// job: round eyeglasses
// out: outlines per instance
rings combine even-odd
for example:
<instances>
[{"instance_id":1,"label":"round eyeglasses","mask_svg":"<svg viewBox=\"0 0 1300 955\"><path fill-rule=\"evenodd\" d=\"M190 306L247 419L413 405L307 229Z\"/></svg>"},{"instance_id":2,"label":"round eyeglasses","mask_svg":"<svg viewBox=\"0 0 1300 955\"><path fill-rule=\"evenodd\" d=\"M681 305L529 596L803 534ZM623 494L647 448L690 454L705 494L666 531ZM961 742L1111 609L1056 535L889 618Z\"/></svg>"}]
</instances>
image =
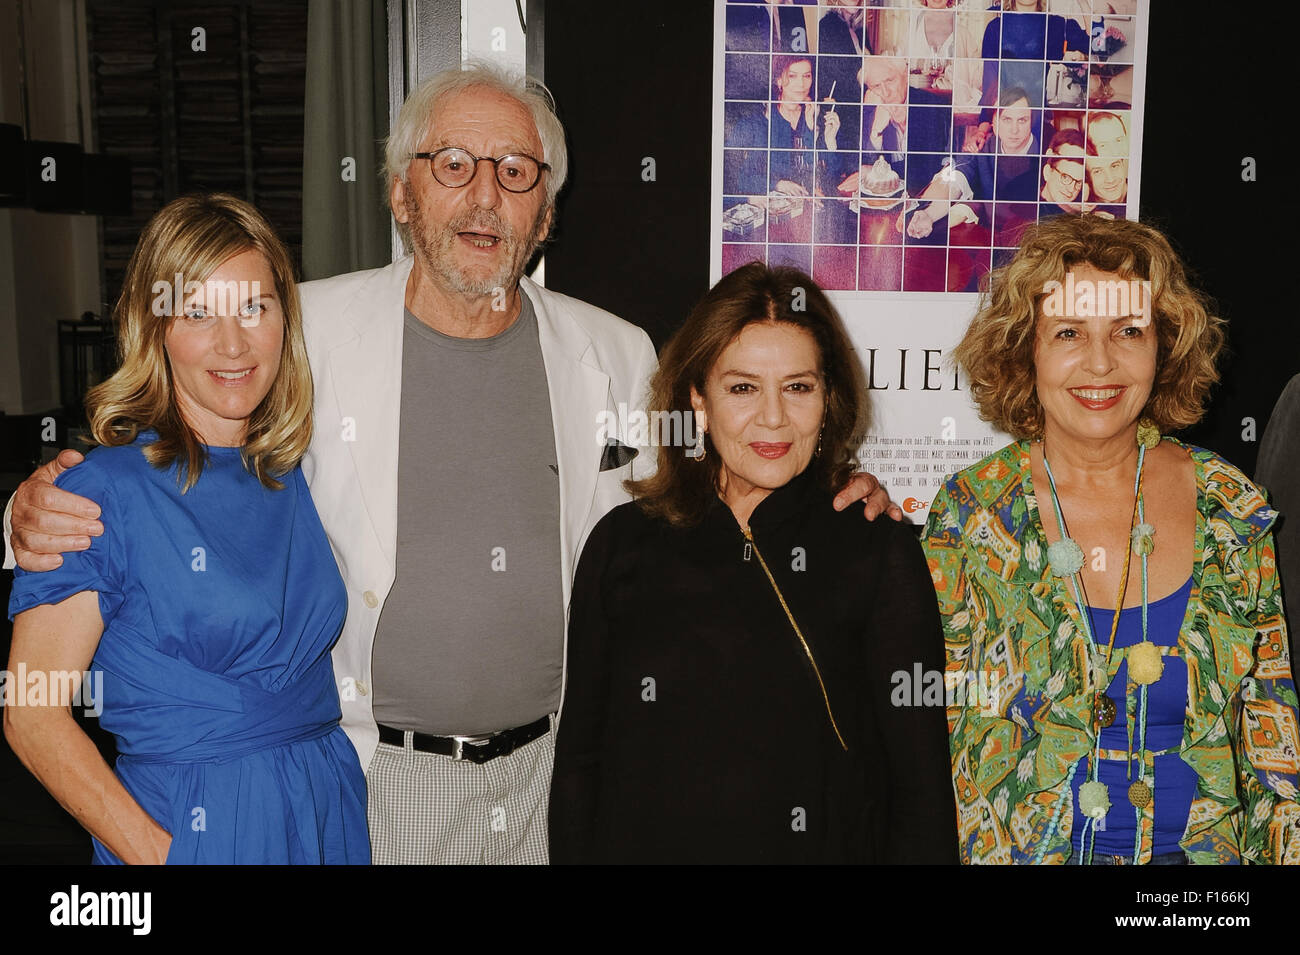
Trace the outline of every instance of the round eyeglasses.
<instances>
[{"instance_id":1,"label":"round eyeglasses","mask_svg":"<svg viewBox=\"0 0 1300 955\"><path fill-rule=\"evenodd\" d=\"M479 157L460 147L444 147L432 152L418 152L411 154L411 158L428 159L433 177L441 184L450 188L459 188L467 185L474 179L480 162L485 161L493 163L498 183L505 190L514 193L523 193L532 190L540 180L542 171L551 169L549 165L525 154L510 154L499 157Z\"/></svg>"}]
</instances>

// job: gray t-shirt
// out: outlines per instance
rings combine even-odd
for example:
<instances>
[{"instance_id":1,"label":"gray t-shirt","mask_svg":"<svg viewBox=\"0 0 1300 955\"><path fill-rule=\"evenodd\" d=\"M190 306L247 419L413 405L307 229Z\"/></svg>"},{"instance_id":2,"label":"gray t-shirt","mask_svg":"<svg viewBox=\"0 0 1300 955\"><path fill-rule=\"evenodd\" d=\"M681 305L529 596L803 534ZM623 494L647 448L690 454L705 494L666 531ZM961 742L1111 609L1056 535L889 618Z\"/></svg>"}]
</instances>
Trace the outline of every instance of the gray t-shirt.
<instances>
[{"instance_id":1,"label":"gray t-shirt","mask_svg":"<svg viewBox=\"0 0 1300 955\"><path fill-rule=\"evenodd\" d=\"M549 397L536 317L529 299L521 292L521 314L511 326L491 339L459 339L434 331L406 310L402 366L396 578L379 620L373 651L374 713L378 723L443 736L492 732L526 724L558 708L562 676L563 630L558 469Z\"/></svg>"}]
</instances>

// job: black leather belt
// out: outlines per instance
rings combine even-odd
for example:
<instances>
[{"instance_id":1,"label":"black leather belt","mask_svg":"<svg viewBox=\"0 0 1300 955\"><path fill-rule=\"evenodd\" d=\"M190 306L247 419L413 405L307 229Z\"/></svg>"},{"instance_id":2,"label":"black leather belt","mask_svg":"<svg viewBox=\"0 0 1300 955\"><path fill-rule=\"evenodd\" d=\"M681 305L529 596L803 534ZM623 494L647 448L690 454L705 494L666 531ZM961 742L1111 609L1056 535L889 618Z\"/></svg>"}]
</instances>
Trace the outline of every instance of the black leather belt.
<instances>
[{"instance_id":1,"label":"black leather belt","mask_svg":"<svg viewBox=\"0 0 1300 955\"><path fill-rule=\"evenodd\" d=\"M412 746L415 750L442 755L459 760L466 760L481 764L499 756L506 755L546 734L550 728L550 716L546 715L529 724L480 737L444 737L416 732L412 732ZM404 747L404 731L378 723L380 742L399 747Z\"/></svg>"}]
</instances>

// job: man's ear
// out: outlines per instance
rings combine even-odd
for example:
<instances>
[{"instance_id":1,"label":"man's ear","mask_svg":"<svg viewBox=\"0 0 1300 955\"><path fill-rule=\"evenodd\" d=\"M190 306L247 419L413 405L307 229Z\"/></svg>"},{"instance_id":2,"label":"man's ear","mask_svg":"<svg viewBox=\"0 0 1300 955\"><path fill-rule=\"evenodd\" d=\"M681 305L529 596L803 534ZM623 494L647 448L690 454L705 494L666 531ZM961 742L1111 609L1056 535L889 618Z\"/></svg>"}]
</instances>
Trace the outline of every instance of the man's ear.
<instances>
[{"instance_id":1,"label":"man's ear","mask_svg":"<svg viewBox=\"0 0 1300 955\"><path fill-rule=\"evenodd\" d=\"M538 230L534 238L536 242L542 242L549 235L555 212L555 204L553 201L547 210L545 215L539 225Z\"/></svg>"},{"instance_id":2,"label":"man's ear","mask_svg":"<svg viewBox=\"0 0 1300 955\"><path fill-rule=\"evenodd\" d=\"M389 200L390 208L396 221L404 224L408 222L409 216L406 206L406 195L407 185L401 178L394 176L390 186Z\"/></svg>"}]
</instances>

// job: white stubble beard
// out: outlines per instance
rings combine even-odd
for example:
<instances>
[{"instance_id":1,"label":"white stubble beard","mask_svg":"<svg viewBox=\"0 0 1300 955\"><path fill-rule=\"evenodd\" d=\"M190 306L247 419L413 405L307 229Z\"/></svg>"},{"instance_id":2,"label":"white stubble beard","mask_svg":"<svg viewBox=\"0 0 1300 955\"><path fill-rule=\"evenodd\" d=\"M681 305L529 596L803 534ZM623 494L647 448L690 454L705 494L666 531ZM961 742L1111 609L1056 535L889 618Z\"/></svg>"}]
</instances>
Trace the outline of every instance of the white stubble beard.
<instances>
[{"instance_id":1,"label":"white stubble beard","mask_svg":"<svg viewBox=\"0 0 1300 955\"><path fill-rule=\"evenodd\" d=\"M486 296L498 294L499 289L514 290L541 241L536 235L549 209L544 205L524 239L494 211L469 212L452 219L442 231L434 233L427 225L413 190L407 186L405 202L411 243L416 255L438 284L448 291L465 296ZM458 233L486 228L497 234L506 254L496 274L480 279L472 278L454 264L454 251Z\"/></svg>"}]
</instances>

